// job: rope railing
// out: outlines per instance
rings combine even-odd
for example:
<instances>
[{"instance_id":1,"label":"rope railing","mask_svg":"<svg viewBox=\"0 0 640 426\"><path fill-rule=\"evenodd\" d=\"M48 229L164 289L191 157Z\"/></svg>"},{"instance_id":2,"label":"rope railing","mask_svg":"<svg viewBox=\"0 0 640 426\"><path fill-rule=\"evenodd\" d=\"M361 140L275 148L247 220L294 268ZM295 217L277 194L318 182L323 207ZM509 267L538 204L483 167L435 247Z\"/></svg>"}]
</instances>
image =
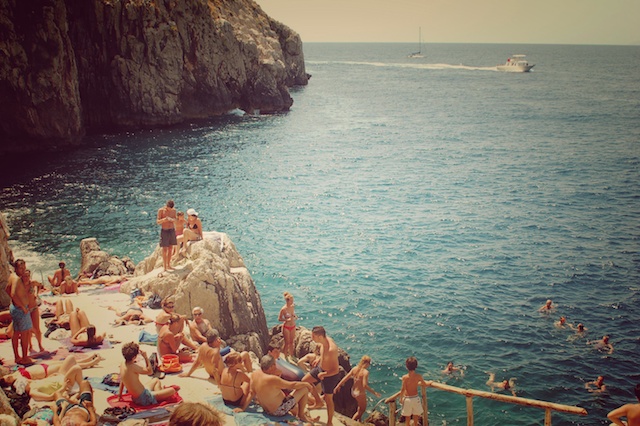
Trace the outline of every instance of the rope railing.
<instances>
[{"instance_id":1,"label":"rope railing","mask_svg":"<svg viewBox=\"0 0 640 426\"><path fill-rule=\"evenodd\" d=\"M587 411L584 408L519 397L504 395L490 392L459 388L434 381L426 381L422 388L422 404L424 421L424 425L428 426L428 405L426 388L430 387L448 392L459 394L466 397L467 421L467 426L473 426L474 422L473 405L473 398L478 397L495 400L506 403L545 409L544 426L551 426L551 415L553 411L579 415L587 415ZM396 400L400 394L399 392L384 400L389 406L389 426L396 426L396 413L397 405Z\"/></svg>"}]
</instances>

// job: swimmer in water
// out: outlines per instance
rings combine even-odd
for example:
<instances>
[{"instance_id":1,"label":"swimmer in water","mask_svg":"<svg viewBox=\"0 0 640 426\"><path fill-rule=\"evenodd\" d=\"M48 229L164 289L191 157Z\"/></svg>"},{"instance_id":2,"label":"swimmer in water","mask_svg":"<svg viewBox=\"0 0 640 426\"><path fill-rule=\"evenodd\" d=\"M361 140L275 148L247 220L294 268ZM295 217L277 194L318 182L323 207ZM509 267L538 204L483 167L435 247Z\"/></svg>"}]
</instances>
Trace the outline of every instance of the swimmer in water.
<instances>
[{"instance_id":1,"label":"swimmer in water","mask_svg":"<svg viewBox=\"0 0 640 426\"><path fill-rule=\"evenodd\" d=\"M497 388L503 390L511 392L512 396L517 396L515 390L515 384L516 378L511 378L498 383L495 382L495 373L489 373L489 378L486 383L490 388L492 392Z\"/></svg>"}]
</instances>

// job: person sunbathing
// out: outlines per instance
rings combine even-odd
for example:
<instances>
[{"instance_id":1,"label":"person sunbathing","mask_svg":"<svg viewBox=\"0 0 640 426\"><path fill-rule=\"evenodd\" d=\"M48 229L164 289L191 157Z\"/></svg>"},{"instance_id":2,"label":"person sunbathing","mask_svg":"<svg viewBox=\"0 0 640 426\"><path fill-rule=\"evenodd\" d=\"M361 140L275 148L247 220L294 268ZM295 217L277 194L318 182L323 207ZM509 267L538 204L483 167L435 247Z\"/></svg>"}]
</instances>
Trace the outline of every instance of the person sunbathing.
<instances>
[{"instance_id":1,"label":"person sunbathing","mask_svg":"<svg viewBox=\"0 0 640 426\"><path fill-rule=\"evenodd\" d=\"M68 394L57 391L54 395L56 404L52 406L53 412L53 425L74 425L93 426L97 424L97 417L93 401L93 389L88 381L84 380L79 384L79 397L70 397Z\"/></svg>"},{"instance_id":2,"label":"person sunbathing","mask_svg":"<svg viewBox=\"0 0 640 426\"><path fill-rule=\"evenodd\" d=\"M129 276L125 275L106 275L99 277L91 279L92 278L80 278L78 281L78 286L87 285L94 285L99 284L110 285L115 284L122 283L128 280Z\"/></svg>"},{"instance_id":3,"label":"person sunbathing","mask_svg":"<svg viewBox=\"0 0 640 426\"><path fill-rule=\"evenodd\" d=\"M145 315L140 304L137 299L127 307L120 311L116 307L110 306L108 308L109 310L113 310L118 318L116 320L115 325L136 324L143 325L147 323L153 322L153 320Z\"/></svg>"},{"instance_id":4,"label":"person sunbathing","mask_svg":"<svg viewBox=\"0 0 640 426\"><path fill-rule=\"evenodd\" d=\"M74 346L93 347L101 345L106 337L106 333L96 334L96 327L90 323L86 313L78 308L70 314L70 319L69 319L71 334L71 342Z\"/></svg>"},{"instance_id":5,"label":"person sunbathing","mask_svg":"<svg viewBox=\"0 0 640 426\"><path fill-rule=\"evenodd\" d=\"M89 368L99 363L103 358L96 354L78 360L71 356L67 357L64 361L35 365L19 369L15 373L7 374L0 378L0 386L5 387L12 386L18 394L24 394L25 392L37 401L53 401L55 397L54 395L56 391L70 391L76 383L79 386L83 379L83 367Z\"/></svg>"}]
</instances>

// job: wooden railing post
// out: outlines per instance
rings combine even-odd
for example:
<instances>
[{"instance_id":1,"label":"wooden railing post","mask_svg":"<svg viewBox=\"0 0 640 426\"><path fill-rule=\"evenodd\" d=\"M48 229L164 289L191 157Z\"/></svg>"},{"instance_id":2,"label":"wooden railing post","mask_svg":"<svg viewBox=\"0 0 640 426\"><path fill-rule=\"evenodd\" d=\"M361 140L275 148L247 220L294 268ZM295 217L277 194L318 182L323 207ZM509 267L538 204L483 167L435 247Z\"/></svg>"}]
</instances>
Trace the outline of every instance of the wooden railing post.
<instances>
[{"instance_id":1,"label":"wooden railing post","mask_svg":"<svg viewBox=\"0 0 640 426\"><path fill-rule=\"evenodd\" d=\"M428 414L428 404L427 397L426 386L422 386L422 398L423 418L423 422L424 426L428 426L429 425Z\"/></svg>"},{"instance_id":2,"label":"wooden railing post","mask_svg":"<svg viewBox=\"0 0 640 426\"><path fill-rule=\"evenodd\" d=\"M389 426L395 426L396 422L396 403L395 399L389 403Z\"/></svg>"},{"instance_id":3,"label":"wooden railing post","mask_svg":"<svg viewBox=\"0 0 640 426\"><path fill-rule=\"evenodd\" d=\"M552 413L550 408L546 408L545 411L545 413L544 426L551 426L552 422L551 421L551 415Z\"/></svg>"},{"instance_id":4,"label":"wooden railing post","mask_svg":"<svg viewBox=\"0 0 640 426\"><path fill-rule=\"evenodd\" d=\"M467 418L467 426L473 426L474 422L473 403L473 396L471 395L467 395L466 398Z\"/></svg>"}]
</instances>

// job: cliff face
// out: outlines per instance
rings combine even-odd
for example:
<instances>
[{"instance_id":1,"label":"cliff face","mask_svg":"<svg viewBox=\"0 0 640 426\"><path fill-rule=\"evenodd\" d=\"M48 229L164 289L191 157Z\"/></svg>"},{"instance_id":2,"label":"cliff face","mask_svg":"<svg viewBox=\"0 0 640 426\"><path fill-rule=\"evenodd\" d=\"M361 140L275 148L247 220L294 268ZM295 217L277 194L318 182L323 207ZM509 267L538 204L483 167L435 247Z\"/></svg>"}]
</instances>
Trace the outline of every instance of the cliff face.
<instances>
[{"instance_id":1,"label":"cliff face","mask_svg":"<svg viewBox=\"0 0 640 426\"><path fill-rule=\"evenodd\" d=\"M11 302L10 296L7 294L6 289L9 277L14 269L10 265L14 262L13 254L8 243L8 239L10 235L4 215L0 211L0 310L7 309Z\"/></svg>"},{"instance_id":2,"label":"cliff face","mask_svg":"<svg viewBox=\"0 0 640 426\"><path fill-rule=\"evenodd\" d=\"M176 124L184 121L215 116L237 107L249 112L271 113L288 110L292 103L287 87L307 84L300 36L289 28L271 19L251 0L28 0L3 0L0 5L0 100L0 112L5 119L0 125L0 151L14 151L35 148L39 150L80 143L85 133L101 132Z\"/></svg>"}]
</instances>

